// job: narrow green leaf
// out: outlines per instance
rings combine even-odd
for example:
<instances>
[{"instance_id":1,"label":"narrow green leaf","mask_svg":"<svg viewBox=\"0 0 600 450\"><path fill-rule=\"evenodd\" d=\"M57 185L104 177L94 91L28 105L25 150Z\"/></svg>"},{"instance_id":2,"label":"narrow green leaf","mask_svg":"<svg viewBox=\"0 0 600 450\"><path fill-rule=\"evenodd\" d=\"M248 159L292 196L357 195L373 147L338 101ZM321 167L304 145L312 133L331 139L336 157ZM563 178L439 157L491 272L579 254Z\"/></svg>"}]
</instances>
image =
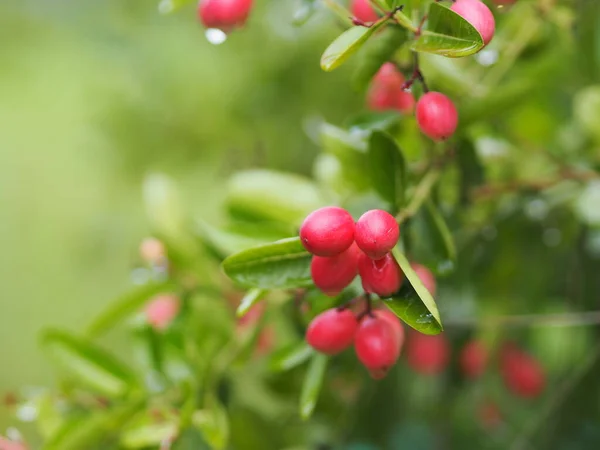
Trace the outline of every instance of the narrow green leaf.
<instances>
[{"instance_id":1,"label":"narrow green leaf","mask_svg":"<svg viewBox=\"0 0 600 450\"><path fill-rule=\"evenodd\" d=\"M242 286L266 289L282 289L311 286L312 282L310 274L310 264L311 256L302 245L298 237L281 240L270 244L258 246L232 255L224 260L223 269L228 276Z\"/></svg>"},{"instance_id":2,"label":"narrow green leaf","mask_svg":"<svg viewBox=\"0 0 600 450\"><path fill-rule=\"evenodd\" d=\"M150 423L125 430L121 435L120 439L120 443L122 447L130 449L137 449L151 447L156 447L161 445L161 443L176 436L178 429L177 423L173 422L159 422L157 423Z\"/></svg>"},{"instance_id":3,"label":"narrow green leaf","mask_svg":"<svg viewBox=\"0 0 600 450\"><path fill-rule=\"evenodd\" d=\"M335 39L324 52L321 58L321 68L325 71L329 72L340 66L366 42L369 38L384 22L380 21L370 27L355 26L347 30Z\"/></svg>"},{"instance_id":4,"label":"narrow green leaf","mask_svg":"<svg viewBox=\"0 0 600 450\"><path fill-rule=\"evenodd\" d=\"M430 198L425 202L424 207L419 215L423 220L422 225L423 233L421 237L428 251L434 259L433 262L437 273L447 273L453 269L456 258L456 250L454 240L446 222L440 212Z\"/></svg>"},{"instance_id":5,"label":"narrow green leaf","mask_svg":"<svg viewBox=\"0 0 600 450\"><path fill-rule=\"evenodd\" d=\"M303 342L292 344L283 348L272 354L269 360L269 366L270 370L277 372L289 370L300 365L309 359L310 357L314 355L314 351L306 342L302 341Z\"/></svg>"},{"instance_id":6,"label":"narrow green leaf","mask_svg":"<svg viewBox=\"0 0 600 450\"><path fill-rule=\"evenodd\" d=\"M369 40L361 51L359 64L357 66L353 75L353 84L356 89L360 91L365 90L373 77L384 63L390 60L396 51L400 48L407 38L407 33L405 29L397 26L389 26L376 36Z\"/></svg>"},{"instance_id":7,"label":"narrow green leaf","mask_svg":"<svg viewBox=\"0 0 600 450\"><path fill-rule=\"evenodd\" d=\"M215 450L221 450L227 447L229 436L229 421L226 410L217 400L213 398L208 403L208 408L201 410L195 411L192 417L192 424L200 430L205 441Z\"/></svg>"},{"instance_id":8,"label":"narrow green leaf","mask_svg":"<svg viewBox=\"0 0 600 450\"><path fill-rule=\"evenodd\" d=\"M396 111L387 111L379 112L370 111L366 112L362 112L350 117L344 124L352 131L356 130L369 132L370 131L379 130L389 132L391 133L394 128L398 126L402 117L400 113Z\"/></svg>"},{"instance_id":9,"label":"narrow green leaf","mask_svg":"<svg viewBox=\"0 0 600 450\"><path fill-rule=\"evenodd\" d=\"M412 49L419 52L426 52L454 58L468 56L478 52L484 45L482 37L479 33L469 22L453 11L437 2L430 5L426 29L422 31L421 36L412 44Z\"/></svg>"},{"instance_id":10,"label":"narrow green leaf","mask_svg":"<svg viewBox=\"0 0 600 450\"><path fill-rule=\"evenodd\" d=\"M324 379L328 360L327 356L316 352L313 356L306 374L302 388L300 398L300 415L303 420L307 420L312 414L315 408L316 404Z\"/></svg>"},{"instance_id":11,"label":"narrow green leaf","mask_svg":"<svg viewBox=\"0 0 600 450\"><path fill-rule=\"evenodd\" d=\"M309 213L323 206L327 203L317 186L309 179L297 175L267 170L247 170L235 174L229 181L226 203L229 210L238 215L256 220L273 221L297 227Z\"/></svg>"},{"instance_id":12,"label":"narrow green leaf","mask_svg":"<svg viewBox=\"0 0 600 450\"><path fill-rule=\"evenodd\" d=\"M385 200L398 209L404 205L406 184L406 164L401 150L391 136L381 131L374 131L371 135L369 142L368 159L368 167L371 184L377 193Z\"/></svg>"},{"instance_id":13,"label":"narrow green leaf","mask_svg":"<svg viewBox=\"0 0 600 450\"><path fill-rule=\"evenodd\" d=\"M249 290L244 297L237 308L236 315L239 319L240 318L244 317L253 306L266 295L267 291L262 289L255 288Z\"/></svg>"},{"instance_id":14,"label":"narrow green leaf","mask_svg":"<svg viewBox=\"0 0 600 450\"><path fill-rule=\"evenodd\" d=\"M401 288L400 292L388 299L384 299L386 305L400 318L411 327L425 334L433 335L438 334L443 330L438 310L435 301L429 292L423 285L418 276L412 268L407 258L395 247L393 254L404 274L406 279Z\"/></svg>"},{"instance_id":15,"label":"narrow green leaf","mask_svg":"<svg viewBox=\"0 0 600 450\"><path fill-rule=\"evenodd\" d=\"M50 330L44 333L42 340L42 344L54 360L73 377L88 387L111 397L119 397L128 393L135 384L135 376L125 365L103 350L81 339L61 331Z\"/></svg>"},{"instance_id":16,"label":"narrow green leaf","mask_svg":"<svg viewBox=\"0 0 600 450\"><path fill-rule=\"evenodd\" d=\"M457 147L457 161L460 174L460 200L463 205L469 203L470 193L473 187L479 186L485 182L485 176L484 167L480 161L472 142L466 140L462 140Z\"/></svg>"},{"instance_id":17,"label":"narrow green leaf","mask_svg":"<svg viewBox=\"0 0 600 450\"><path fill-rule=\"evenodd\" d=\"M91 338L99 336L108 331L135 313L150 299L155 295L173 290L176 286L169 280L164 282L153 282L135 288L112 303L89 324L87 328L87 336Z\"/></svg>"}]
</instances>

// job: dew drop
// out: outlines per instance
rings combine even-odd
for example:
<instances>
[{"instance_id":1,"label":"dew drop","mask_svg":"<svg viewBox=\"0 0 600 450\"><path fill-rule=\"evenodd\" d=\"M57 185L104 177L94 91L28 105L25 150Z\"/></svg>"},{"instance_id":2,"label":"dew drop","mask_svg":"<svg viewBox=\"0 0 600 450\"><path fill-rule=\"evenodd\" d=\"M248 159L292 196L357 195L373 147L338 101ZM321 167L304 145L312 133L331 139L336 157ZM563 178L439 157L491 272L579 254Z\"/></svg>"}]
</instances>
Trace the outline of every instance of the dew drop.
<instances>
[{"instance_id":1,"label":"dew drop","mask_svg":"<svg viewBox=\"0 0 600 450\"><path fill-rule=\"evenodd\" d=\"M214 45L219 45L225 42L227 38L227 34L222 31L222 30L214 28L210 28L205 31L205 36L209 43L213 44Z\"/></svg>"},{"instance_id":2,"label":"dew drop","mask_svg":"<svg viewBox=\"0 0 600 450\"><path fill-rule=\"evenodd\" d=\"M479 64L485 67L490 66L496 63L498 59L499 55L497 50L490 49L486 49L477 53L475 57Z\"/></svg>"}]
</instances>

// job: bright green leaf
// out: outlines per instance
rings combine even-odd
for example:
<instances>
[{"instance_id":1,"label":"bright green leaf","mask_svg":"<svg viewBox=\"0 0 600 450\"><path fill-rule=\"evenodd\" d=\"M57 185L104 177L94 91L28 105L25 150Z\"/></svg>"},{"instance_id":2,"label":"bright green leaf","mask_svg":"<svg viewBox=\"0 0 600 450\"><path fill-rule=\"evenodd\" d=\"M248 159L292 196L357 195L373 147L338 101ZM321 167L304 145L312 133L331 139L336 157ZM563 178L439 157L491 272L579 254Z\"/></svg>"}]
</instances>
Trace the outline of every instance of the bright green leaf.
<instances>
[{"instance_id":1,"label":"bright green leaf","mask_svg":"<svg viewBox=\"0 0 600 450\"><path fill-rule=\"evenodd\" d=\"M399 124L402 117L400 113L396 111L389 111L377 112L370 111L366 112L362 112L349 118L344 124L352 131L356 131L355 130L368 132L369 131L378 130L390 132Z\"/></svg>"},{"instance_id":2,"label":"bright green leaf","mask_svg":"<svg viewBox=\"0 0 600 450\"><path fill-rule=\"evenodd\" d=\"M369 27L355 26L347 30L335 39L324 52L321 58L321 68L325 71L329 72L340 66L366 42L369 38L383 23L377 23Z\"/></svg>"},{"instance_id":3,"label":"bright green leaf","mask_svg":"<svg viewBox=\"0 0 600 450\"><path fill-rule=\"evenodd\" d=\"M310 418L315 408L325 376L328 359L327 356L316 352L313 356L306 374L303 384L300 397L300 415L303 420Z\"/></svg>"},{"instance_id":4,"label":"bright green leaf","mask_svg":"<svg viewBox=\"0 0 600 450\"><path fill-rule=\"evenodd\" d=\"M135 288L112 303L89 324L87 328L87 335L90 337L96 337L108 331L137 312L155 295L171 291L176 287L172 282L167 281L165 282L153 282Z\"/></svg>"},{"instance_id":5,"label":"bright green leaf","mask_svg":"<svg viewBox=\"0 0 600 450\"><path fill-rule=\"evenodd\" d=\"M454 58L468 56L477 52L484 46L482 38L478 31L466 20L456 13L445 6L438 3L431 3L429 10L427 26L422 32L421 35L413 44L412 49L419 52L426 52Z\"/></svg>"},{"instance_id":6,"label":"bright green leaf","mask_svg":"<svg viewBox=\"0 0 600 450\"><path fill-rule=\"evenodd\" d=\"M223 269L228 276L242 286L266 289L282 289L311 286L312 282L310 274L310 265L311 255L302 245L299 238L295 237L281 240L273 243L259 246L234 254L224 260Z\"/></svg>"},{"instance_id":7,"label":"bright green leaf","mask_svg":"<svg viewBox=\"0 0 600 450\"><path fill-rule=\"evenodd\" d=\"M125 448L135 449L159 446L162 442L175 437L178 430L178 425L174 422L159 422L157 423L150 423L125 430L121 435L120 440L120 444Z\"/></svg>"},{"instance_id":8,"label":"bright green leaf","mask_svg":"<svg viewBox=\"0 0 600 450\"><path fill-rule=\"evenodd\" d=\"M396 208L400 208L404 205L406 184L406 164L404 158L400 149L392 137L380 131L373 132L369 141L368 160L368 167L371 184L378 194Z\"/></svg>"},{"instance_id":9,"label":"bright green leaf","mask_svg":"<svg viewBox=\"0 0 600 450\"><path fill-rule=\"evenodd\" d=\"M127 394L135 384L135 376L127 367L103 350L83 340L61 331L50 330L44 333L42 340L43 345L53 359L74 378L88 387L111 397L118 397Z\"/></svg>"},{"instance_id":10,"label":"bright green leaf","mask_svg":"<svg viewBox=\"0 0 600 450\"><path fill-rule=\"evenodd\" d=\"M387 306L400 318L410 326L420 332L431 335L439 334L443 329L437 307L435 301L429 292L424 286L417 275L412 268L407 258L395 247L393 254L404 274L406 278L399 293L388 299L384 299Z\"/></svg>"},{"instance_id":11,"label":"bright green leaf","mask_svg":"<svg viewBox=\"0 0 600 450\"><path fill-rule=\"evenodd\" d=\"M192 418L192 424L200 430L204 439L213 449L218 450L226 448L229 438L229 421L226 410L223 407L216 399L211 399L208 403L208 408L194 412Z\"/></svg>"},{"instance_id":12,"label":"bright green leaf","mask_svg":"<svg viewBox=\"0 0 600 450\"><path fill-rule=\"evenodd\" d=\"M266 295L267 291L262 289L255 288L249 290L243 298L238 307L236 311L236 317L240 318L244 317L252 307Z\"/></svg>"},{"instance_id":13,"label":"bright green leaf","mask_svg":"<svg viewBox=\"0 0 600 450\"><path fill-rule=\"evenodd\" d=\"M269 368L273 371L279 372L280 371L286 371L298 366L308 360L314 353L314 351L306 342L302 341L302 342L293 344L285 347L272 354L269 360Z\"/></svg>"},{"instance_id":14,"label":"bright green leaf","mask_svg":"<svg viewBox=\"0 0 600 450\"><path fill-rule=\"evenodd\" d=\"M326 201L316 185L311 180L297 175L267 170L249 170L236 173L228 182L227 206L233 212L242 216L265 221L274 221L294 226L298 226L309 213L326 205Z\"/></svg>"}]
</instances>

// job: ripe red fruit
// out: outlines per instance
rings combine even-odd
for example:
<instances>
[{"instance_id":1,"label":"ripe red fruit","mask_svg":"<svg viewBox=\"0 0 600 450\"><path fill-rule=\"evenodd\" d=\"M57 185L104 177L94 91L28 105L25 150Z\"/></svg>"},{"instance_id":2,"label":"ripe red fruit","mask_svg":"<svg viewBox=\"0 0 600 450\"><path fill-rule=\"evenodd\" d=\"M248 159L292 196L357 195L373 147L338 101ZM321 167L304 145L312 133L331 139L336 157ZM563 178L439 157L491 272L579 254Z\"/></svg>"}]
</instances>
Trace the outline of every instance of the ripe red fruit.
<instances>
[{"instance_id":1,"label":"ripe red fruit","mask_svg":"<svg viewBox=\"0 0 600 450\"><path fill-rule=\"evenodd\" d=\"M206 28L215 28L220 29L226 33L244 25L248 17L254 0L201 0L198 6L198 17Z\"/></svg>"},{"instance_id":2,"label":"ripe red fruit","mask_svg":"<svg viewBox=\"0 0 600 450\"><path fill-rule=\"evenodd\" d=\"M354 235L355 227L353 217L345 210L338 207L325 207L317 210L308 215L301 226L300 231L300 236L303 246L311 253L318 256L334 256L339 254L349 248L354 241Z\"/></svg>"},{"instance_id":3,"label":"ripe red fruit","mask_svg":"<svg viewBox=\"0 0 600 450\"><path fill-rule=\"evenodd\" d=\"M367 292L376 294L380 297L384 298L389 297L396 293L400 288L403 282L404 276L398 264L392 255L389 253L383 258L375 261L364 254L360 255L358 261L358 272L361 277L363 289Z\"/></svg>"},{"instance_id":4,"label":"ripe red fruit","mask_svg":"<svg viewBox=\"0 0 600 450\"><path fill-rule=\"evenodd\" d=\"M155 297L146 305L145 312L147 322L152 325L155 329L160 330L166 329L177 315L179 313L180 305L179 299L175 296L170 294L163 294Z\"/></svg>"},{"instance_id":5,"label":"ripe red fruit","mask_svg":"<svg viewBox=\"0 0 600 450\"><path fill-rule=\"evenodd\" d=\"M375 317L367 316L361 321L356 332L355 339L355 350L358 358L362 364L366 367L373 378L380 379L384 377L392 366L397 362L402 347L397 338L397 330L386 320L376 315Z\"/></svg>"},{"instance_id":6,"label":"ripe red fruit","mask_svg":"<svg viewBox=\"0 0 600 450\"><path fill-rule=\"evenodd\" d=\"M493 15L489 8L484 3L479 0L458 0L449 8L460 15L472 25L482 36L484 44L487 45L493 38L495 30L495 20Z\"/></svg>"},{"instance_id":7,"label":"ripe red fruit","mask_svg":"<svg viewBox=\"0 0 600 450\"><path fill-rule=\"evenodd\" d=\"M356 243L362 251L366 253L371 259L381 259L395 246L399 238L399 227L394 217L385 211L381 210L370 210L363 214L356 223L354 236Z\"/></svg>"},{"instance_id":8,"label":"ripe red fruit","mask_svg":"<svg viewBox=\"0 0 600 450\"><path fill-rule=\"evenodd\" d=\"M416 117L419 127L424 134L434 140L445 140L452 136L455 131L458 124L458 113L452 101L446 96L438 92L430 92L423 95L416 104Z\"/></svg>"},{"instance_id":9,"label":"ripe red fruit","mask_svg":"<svg viewBox=\"0 0 600 450\"><path fill-rule=\"evenodd\" d=\"M405 338L405 334L404 329L401 322L395 314L386 308L384 308L373 311L374 315L390 324L395 332L395 336L397 340L399 348L402 348Z\"/></svg>"},{"instance_id":10,"label":"ripe red fruit","mask_svg":"<svg viewBox=\"0 0 600 450\"><path fill-rule=\"evenodd\" d=\"M330 257L313 256L311 263L311 274L313 282L321 291L330 296L336 296L353 281L358 272L358 260L361 253L356 244L352 244L347 250L338 255Z\"/></svg>"},{"instance_id":11,"label":"ripe red fruit","mask_svg":"<svg viewBox=\"0 0 600 450\"><path fill-rule=\"evenodd\" d=\"M423 334L418 332L411 332L407 344L407 361L409 365L415 372L428 375L438 374L444 371L448 364L450 356L450 347L446 337L442 334L432 336Z\"/></svg>"},{"instance_id":12,"label":"ripe red fruit","mask_svg":"<svg viewBox=\"0 0 600 450\"><path fill-rule=\"evenodd\" d=\"M431 295L435 297L436 291L436 281L434 276L430 270L426 267L420 264L416 263L411 263L411 267L415 272L424 286L430 293Z\"/></svg>"},{"instance_id":13,"label":"ripe red fruit","mask_svg":"<svg viewBox=\"0 0 600 450\"><path fill-rule=\"evenodd\" d=\"M368 0L353 0L351 6L351 11L354 17L364 22L371 22L378 21L379 17L376 12L373 8Z\"/></svg>"},{"instance_id":14,"label":"ripe red fruit","mask_svg":"<svg viewBox=\"0 0 600 450\"><path fill-rule=\"evenodd\" d=\"M159 264L164 260L166 256L166 252L164 244L160 240L150 237L143 240L140 245L140 249L139 249L141 258L146 262L152 264Z\"/></svg>"},{"instance_id":15,"label":"ripe red fruit","mask_svg":"<svg viewBox=\"0 0 600 450\"><path fill-rule=\"evenodd\" d=\"M462 350L460 356L460 366L463 373L467 378L473 379L482 375L486 369L488 358L488 353L487 349L483 343L476 340L472 340L465 345Z\"/></svg>"},{"instance_id":16,"label":"ripe red fruit","mask_svg":"<svg viewBox=\"0 0 600 450\"><path fill-rule=\"evenodd\" d=\"M306 332L306 340L308 344L316 350L325 354L332 355L336 354L342 351L352 344L358 324L356 317L351 311L346 309L340 310L333 308L325 311L314 318L310 323Z\"/></svg>"},{"instance_id":17,"label":"ripe red fruit","mask_svg":"<svg viewBox=\"0 0 600 450\"><path fill-rule=\"evenodd\" d=\"M534 398L540 395L544 389L545 385L545 373L540 363L528 354L517 348L513 345L508 345L502 350L501 357L501 372L504 382L508 389L516 395L523 398Z\"/></svg>"},{"instance_id":18,"label":"ripe red fruit","mask_svg":"<svg viewBox=\"0 0 600 450\"><path fill-rule=\"evenodd\" d=\"M367 94L367 105L369 109L376 111L396 110L404 114L412 112L415 103L414 96L409 92L403 90L402 87L404 83L404 77L398 70L394 64L390 62L383 64L374 78Z\"/></svg>"}]
</instances>

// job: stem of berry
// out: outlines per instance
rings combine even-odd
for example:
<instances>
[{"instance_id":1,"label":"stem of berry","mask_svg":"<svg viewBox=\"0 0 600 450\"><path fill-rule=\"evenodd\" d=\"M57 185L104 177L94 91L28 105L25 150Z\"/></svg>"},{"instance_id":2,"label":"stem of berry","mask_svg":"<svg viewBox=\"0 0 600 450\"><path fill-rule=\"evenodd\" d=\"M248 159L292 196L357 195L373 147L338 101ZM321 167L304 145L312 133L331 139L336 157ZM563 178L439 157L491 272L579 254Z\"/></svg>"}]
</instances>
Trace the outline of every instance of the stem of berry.
<instances>
[{"instance_id":1,"label":"stem of berry","mask_svg":"<svg viewBox=\"0 0 600 450\"><path fill-rule=\"evenodd\" d=\"M357 316L357 320L359 321L361 320L368 315L369 316L374 317L374 316L372 312L372 298L370 293L365 293L363 297L364 297L365 301L365 309L362 313Z\"/></svg>"},{"instance_id":2,"label":"stem of berry","mask_svg":"<svg viewBox=\"0 0 600 450\"><path fill-rule=\"evenodd\" d=\"M402 89L406 90L410 88L414 83L417 79L422 84L424 92L429 92L429 90L423 75L420 70L419 61L419 57L417 52L413 52L413 73L410 79L409 79L402 85Z\"/></svg>"},{"instance_id":3,"label":"stem of berry","mask_svg":"<svg viewBox=\"0 0 600 450\"><path fill-rule=\"evenodd\" d=\"M396 217L398 224L401 224L416 214L422 205L429 196L433 187L434 187L441 175L441 171L439 167L432 167L424 176L416 187L413 195L407 207L399 212Z\"/></svg>"}]
</instances>

